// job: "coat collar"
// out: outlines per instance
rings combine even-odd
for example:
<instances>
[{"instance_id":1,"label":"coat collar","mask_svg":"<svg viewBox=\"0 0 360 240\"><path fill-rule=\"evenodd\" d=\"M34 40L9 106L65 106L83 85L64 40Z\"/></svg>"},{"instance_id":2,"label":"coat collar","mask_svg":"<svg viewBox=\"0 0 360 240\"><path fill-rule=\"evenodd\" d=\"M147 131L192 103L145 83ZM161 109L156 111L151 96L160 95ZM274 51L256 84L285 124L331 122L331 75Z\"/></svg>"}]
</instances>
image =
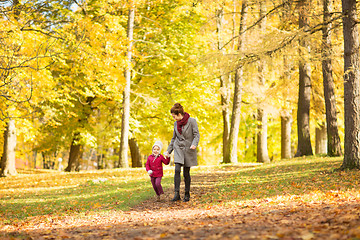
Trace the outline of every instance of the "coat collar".
<instances>
[{"instance_id":1,"label":"coat collar","mask_svg":"<svg viewBox=\"0 0 360 240\"><path fill-rule=\"evenodd\" d=\"M183 127L182 132L183 133L187 130L190 125L190 117L188 121ZM177 129L177 122L175 122L176 126L175 124L175 130L178 136L179 134L180 136L183 135L179 133Z\"/></svg>"}]
</instances>

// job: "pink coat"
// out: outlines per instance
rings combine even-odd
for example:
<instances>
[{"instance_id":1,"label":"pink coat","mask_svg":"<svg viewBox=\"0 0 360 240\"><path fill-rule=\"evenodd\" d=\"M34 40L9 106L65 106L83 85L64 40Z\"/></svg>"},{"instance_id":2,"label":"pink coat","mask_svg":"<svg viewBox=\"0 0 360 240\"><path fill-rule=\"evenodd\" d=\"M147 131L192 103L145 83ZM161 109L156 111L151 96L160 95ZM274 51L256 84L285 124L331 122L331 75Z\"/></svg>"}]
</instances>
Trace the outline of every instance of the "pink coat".
<instances>
[{"instance_id":1,"label":"pink coat","mask_svg":"<svg viewBox=\"0 0 360 240\"><path fill-rule=\"evenodd\" d=\"M154 172L149 176L154 177L162 177L163 175L163 168L162 163L168 165L170 161L170 157L165 158L164 156L160 154L155 160L154 157L155 159L154 155L150 155L147 160L146 165L146 171L152 170Z\"/></svg>"}]
</instances>

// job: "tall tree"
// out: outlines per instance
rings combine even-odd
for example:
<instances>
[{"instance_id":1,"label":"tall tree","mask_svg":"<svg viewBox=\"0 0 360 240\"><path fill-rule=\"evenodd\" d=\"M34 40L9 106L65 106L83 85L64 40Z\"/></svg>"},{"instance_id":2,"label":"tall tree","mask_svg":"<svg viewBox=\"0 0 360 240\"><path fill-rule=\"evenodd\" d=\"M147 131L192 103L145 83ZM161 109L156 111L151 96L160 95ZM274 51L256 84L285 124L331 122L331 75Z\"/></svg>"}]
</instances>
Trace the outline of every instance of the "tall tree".
<instances>
[{"instance_id":1,"label":"tall tree","mask_svg":"<svg viewBox=\"0 0 360 240\"><path fill-rule=\"evenodd\" d=\"M230 105L231 79L230 74L225 73L225 71L220 71L220 83L221 103L223 123L223 162L226 162L226 159L229 159L229 148L227 147L229 142L230 124ZM223 32L222 33L224 18L224 9L222 5L221 7L216 10L216 21L218 41L218 49L223 56L225 53L225 49L223 46L222 36ZM219 67L222 69L222 66Z\"/></svg>"},{"instance_id":2,"label":"tall tree","mask_svg":"<svg viewBox=\"0 0 360 240\"><path fill-rule=\"evenodd\" d=\"M237 154L237 149L239 128L240 124L241 110L241 100L243 80L243 67L241 62L240 65L236 68L234 81L235 83L233 101L233 107L232 112L230 132L229 143L227 147L229 148L229 159L225 159L225 163L238 163ZM239 31L238 40L237 51L241 53L243 49L245 34L246 25L248 10L248 4L246 0L242 2L242 7L241 14Z\"/></svg>"},{"instance_id":3,"label":"tall tree","mask_svg":"<svg viewBox=\"0 0 360 240\"><path fill-rule=\"evenodd\" d=\"M267 114L266 110L263 106L262 99L258 99L257 120L257 130L258 128L257 135L257 162L264 163L269 163L270 161L268 153L267 134L268 133L267 128ZM266 64L264 59L260 59L258 69L259 77L258 82L259 80L259 88L264 90L265 86L265 72ZM261 22L259 26L260 33L264 33L266 30L266 19L265 15L266 11L266 7L264 2L260 1L259 3L260 7L260 16ZM260 98L264 98L261 95Z\"/></svg>"},{"instance_id":4,"label":"tall tree","mask_svg":"<svg viewBox=\"0 0 360 240\"><path fill-rule=\"evenodd\" d=\"M127 61L126 65L125 74L125 88L123 92L123 107L122 118L121 139L120 146L119 161L118 165L122 168L126 168L129 167L128 158L128 148L129 130L130 108L130 95L131 75L132 63L133 39L134 24L135 10L134 6L131 6L128 13L127 37L128 37Z\"/></svg>"},{"instance_id":5,"label":"tall tree","mask_svg":"<svg viewBox=\"0 0 360 240\"><path fill-rule=\"evenodd\" d=\"M65 169L66 172L70 172L70 171L74 170L75 165L78 165L80 157L81 157L83 149L83 143L81 143L81 132L77 130L76 129L73 133L73 137L71 143L70 151L69 154L68 165ZM80 114L77 121L79 124L78 128L84 128L87 123L93 109L92 108L92 103L95 99L95 97L87 97L85 102L82 106L83 110L82 109L82 114Z\"/></svg>"},{"instance_id":6,"label":"tall tree","mask_svg":"<svg viewBox=\"0 0 360 240\"><path fill-rule=\"evenodd\" d=\"M357 21L357 0L342 0L343 27L344 45L344 101L345 127L344 150L344 159L341 168L344 169L360 169L360 141L359 137L360 133L360 87L359 41L359 35Z\"/></svg>"},{"instance_id":7,"label":"tall tree","mask_svg":"<svg viewBox=\"0 0 360 240\"><path fill-rule=\"evenodd\" d=\"M297 120L298 142L298 147L295 156L313 155L310 136L310 111L311 89L311 67L308 61L306 56L310 53L310 49L309 40L305 37L300 40L299 57L299 94L298 99ZM308 14L310 13L310 0L301 0L298 2L299 16L299 28L305 32L309 29L309 18Z\"/></svg>"},{"instance_id":8,"label":"tall tree","mask_svg":"<svg viewBox=\"0 0 360 240\"><path fill-rule=\"evenodd\" d=\"M342 155L342 151L340 139L338 130L337 117L336 103L335 90L335 86L333 76L332 57L332 45L331 41L332 25L331 17L332 7L332 0L323 0L323 15L322 42L322 61L323 83L325 101L326 117L327 141L327 154L330 156L338 156Z\"/></svg>"}]
</instances>

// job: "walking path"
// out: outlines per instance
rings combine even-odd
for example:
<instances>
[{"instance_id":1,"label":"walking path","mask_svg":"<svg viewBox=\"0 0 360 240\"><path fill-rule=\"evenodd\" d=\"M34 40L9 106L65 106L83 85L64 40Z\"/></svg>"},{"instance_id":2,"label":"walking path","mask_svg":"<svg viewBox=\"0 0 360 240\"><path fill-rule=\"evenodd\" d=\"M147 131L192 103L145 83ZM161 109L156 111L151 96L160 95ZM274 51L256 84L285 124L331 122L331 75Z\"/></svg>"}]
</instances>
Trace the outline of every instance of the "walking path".
<instances>
[{"instance_id":1,"label":"walking path","mask_svg":"<svg viewBox=\"0 0 360 240\"><path fill-rule=\"evenodd\" d=\"M156 202L155 197L144 202L128 211L113 211L101 214L81 217L65 217L48 221L41 225L32 226L28 225L20 226L21 234L14 232L14 237L22 236L22 239L131 239L135 240L146 239L260 239L360 239L360 202L356 199L340 199L336 203L322 202L313 202L305 204L297 201L282 203L271 203L268 199L247 201L246 203L230 204L219 203L215 204L204 203L204 196L208 192L216 191L216 184L218 180L232 174L231 171L222 172L218 171L203 173L192 176L191 201L186 203L180 201L175 203L170 201L173 195L171 190L166 191L161 202Z\"/></svg>"}]
</instances>

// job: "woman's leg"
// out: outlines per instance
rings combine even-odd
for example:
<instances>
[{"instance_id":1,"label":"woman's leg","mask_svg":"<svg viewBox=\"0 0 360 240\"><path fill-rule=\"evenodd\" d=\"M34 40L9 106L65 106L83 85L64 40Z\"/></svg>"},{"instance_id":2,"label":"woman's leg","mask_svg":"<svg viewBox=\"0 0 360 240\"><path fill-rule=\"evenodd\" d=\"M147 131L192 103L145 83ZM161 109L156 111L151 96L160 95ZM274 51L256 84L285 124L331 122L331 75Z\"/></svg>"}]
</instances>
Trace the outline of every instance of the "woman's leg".
<instances>
[{"instance_id":1,"label":"woman's leg","mask_svg":"<svg viewBox=\"0 0 360 240\"><path fill-rule=\"evenodd\" d=\"M183 173L185 184L185 194L184 201L186 202L190 200L190 188L191 180L190 171L190 167L185 167L184 165Z\"/></svg>"},{"instance_id":2,"label":"woman's leg","mask_svg":"<svg viewBox=\"0 0 360 240\"><path fill-rule=\"evenodd\" d=\"M181 175L181 164L175 163L175 169L174 182L174 186L175 192L179 192L180 191Z\"/></svg>"},{"instance_id":3,"label":"woman's leg","mask_svg":"<svg viewBox=\"0 0 360 240\"><path fill-rule=\"evenodd\" d=\"M172 201L176 201L180 200L180 196L179 193L180 189L181 175L181 164L177 163L175 163L175 167L174 182L174 187L175 195L173 199L172 200Z\"/></svg>"}]
</instances>

